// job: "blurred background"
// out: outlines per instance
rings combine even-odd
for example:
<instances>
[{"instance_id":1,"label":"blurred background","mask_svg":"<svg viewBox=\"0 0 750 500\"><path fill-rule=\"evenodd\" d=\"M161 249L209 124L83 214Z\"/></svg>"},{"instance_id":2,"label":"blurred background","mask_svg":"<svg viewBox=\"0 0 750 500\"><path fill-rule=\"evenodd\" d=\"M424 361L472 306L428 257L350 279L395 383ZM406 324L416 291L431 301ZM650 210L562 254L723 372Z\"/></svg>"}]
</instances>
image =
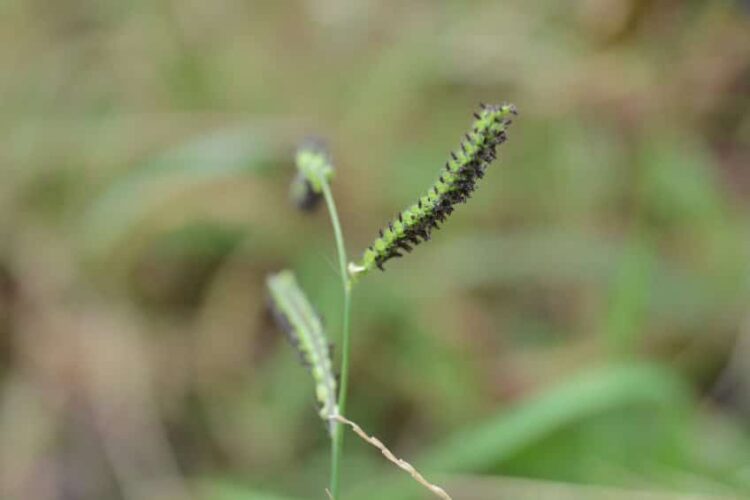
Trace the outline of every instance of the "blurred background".
<instances>
[{"instance_id":1,"label":"blurred background","mask_svg":"<svg viewBox=\"0 0 750 500\"><path fill-rule=\"evenodd\" d=\"M521 113L472 202L460 208L427 245L361 281L355 290L350 416L460 499L541 498L735 498L750 494L750 5L741 1L617 0L537 1L393 1L2 0L0 15L0 497L11 499L205 499L230 500L326 498L330 445L315 408L311 380L265 312L264 277L284 267L292 268L322 314L334 343L339 341L341 294L330 225L324 210L312 215L295 211L288 199L295 145L311 133L327 139L337 166L335 191L352 260L375 238L378 228L428 186L470 123L479 102L514 102ZM344 498L425 498L425 492L350 433L345 447Z\"/></svg>"}]
</instances>

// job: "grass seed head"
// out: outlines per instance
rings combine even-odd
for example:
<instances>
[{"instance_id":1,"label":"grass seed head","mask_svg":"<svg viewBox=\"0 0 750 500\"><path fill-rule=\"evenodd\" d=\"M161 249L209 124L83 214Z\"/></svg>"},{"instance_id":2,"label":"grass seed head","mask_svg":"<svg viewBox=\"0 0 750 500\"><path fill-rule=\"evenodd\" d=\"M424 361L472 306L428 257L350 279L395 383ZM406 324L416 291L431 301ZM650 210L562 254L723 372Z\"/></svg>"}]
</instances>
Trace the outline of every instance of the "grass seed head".
<instances>
[{"instance_id":1,"label":"grass seed head","mask_svg":"<svg viewBox=\"0 0 750 500\"><path fill-rule=\"evenodd\" d=\"M329 182L333 179L334 169L330 157L322 141L315 139L308 139L299 146L295 157L297 169L297 174L292 183L290 191L290 197L295 205L303 211L313 211L318 206L322 196L322 182Z\"/></svg>"},{"instance_id":2,"label":"grass seed head","mask_svg":"<svg viewBox=\"0 0 750 500\"><path fill-rule=\"evenodd\" d=\"M375 268L384 269L384 265L389 259L402 257L405 253L409 253L421 242L430 240L432 231L440 226L455 209L456 205L466 202L476 188L477 183L484 175L487 168L496 158L496 147L503 143L507 137L506 131L517 111L513 104L487 105L482 104L479 111L474 114L475 121L470 131L463 138L458 149L453 151L435 183L413 204L401 212L380 231L379 235L365 251L360 261L349 265L349 272L354 276L367 272Z\"/></svg>"},{"instance_id":3,"label":"grass seed head","mask_svg":"<svg viewBox=\"0 0 750 500\"><path fill-rule=\"evenodd\" d=\"M336 400L337 396L337 384L331 361L331 346L327 340L321 319L299 285L293 273L287 269L268 277L267 286L270 297L270 307L279 328L285 332L288 338L299 354L303 363L311 373L315 386L315 395L320 408L320 417L330 424L330 417L338 413Z\"/></svg>"}]
</instances>

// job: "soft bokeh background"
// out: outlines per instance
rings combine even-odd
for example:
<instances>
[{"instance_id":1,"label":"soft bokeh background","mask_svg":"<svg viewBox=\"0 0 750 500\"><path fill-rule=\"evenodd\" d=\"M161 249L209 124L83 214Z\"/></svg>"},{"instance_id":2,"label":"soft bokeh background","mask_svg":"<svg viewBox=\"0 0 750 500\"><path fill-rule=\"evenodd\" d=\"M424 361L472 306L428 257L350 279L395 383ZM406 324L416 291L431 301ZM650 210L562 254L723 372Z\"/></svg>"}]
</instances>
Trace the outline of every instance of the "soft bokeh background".
<instances>
[{"instance_id":1,"label":"soft bokeh background","mask_svg":"<svg viewBox=\"0 0 750 500\"><path fill-rule=\"evenodd\" d=\"M469 124L478 102L513 101L522 112L474 199L414 254L363 280L355 292L350 416L461 499L528 498L669 498L750 495L750 11L745 2L664 0L478 1L3 0L0 8L0 497L12 499L206 499L229 500L325 498L329 462L327 435L316 414L311 381L265 313L264 276L283 267L293 267L338 341L341 299L330 226L325 213L299 214L287 203L295 143L312 132L328 139L338 169L334 186L351 255L356 258L382 224L427 186ZM371 448L349 435L345 459L345 499L423 498L425 494Z\"/></svg>"}]
</instances>

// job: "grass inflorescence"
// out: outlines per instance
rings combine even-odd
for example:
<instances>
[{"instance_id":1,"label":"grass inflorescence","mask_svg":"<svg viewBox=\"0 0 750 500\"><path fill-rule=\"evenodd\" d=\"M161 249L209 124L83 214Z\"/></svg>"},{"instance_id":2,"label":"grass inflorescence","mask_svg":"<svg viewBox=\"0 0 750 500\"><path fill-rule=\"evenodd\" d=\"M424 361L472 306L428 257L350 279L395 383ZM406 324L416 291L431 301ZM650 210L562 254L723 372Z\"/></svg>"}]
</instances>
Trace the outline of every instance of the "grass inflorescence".
<instances>
[{"instance_id":1,"label":"grass inflorescence","mask_svg":"<svg viewBox=\"0 0 750 500\"><path fill-rule=\"evenodd\" d=\"M506 140L506 129L512 123L511 116L517 114L516 108L513 104L493 105L482 105L480 111L474 114L475 120L471 131L466 134L458 149L452 153L440 175L431 188L412 205L398 214L386 227L380 230L379 235L364 253L360 262L349 266L349 272L354 275L367 272L376 267L384 271L384 262L410 252L418 243L431 239L431 234L454 210L457 204L466 202L476 187L477 181L483 177L488 166L496 157L496 147Z\"/></svg>"},{"instance_id":2,"label":"grass inflorescence","mask_svg":"<svg viewBox=\"0 0 750 500\"><path fill-rule=\"evenodd\" d=\"M331 361L331 349L324 330L322 320L300 287L293 273L287 269L271 276L266 280L270 298L270 308L278 325L287 335L292 344L298 352L302 361L309 369L315 384L315 395L320 408L320 417L330 423L330 417L337 414L337 384Z\"/></svg>"},{"instance_id":3,"label":"grass inflorescence","mask_svg":"<svg viewBox=\"0 0 750 500\"><path fill-rule=\"evenodd\" d=\"M301 144L297 151L296 156L297 175L291 185L290 196L295 205L303 211L315 211L323 196L323 183L331 181L334 173L334 168L329 155L322 141L312 138Z\"/></svg>"},{"instance_id":4,"label":"grass inflorescence","mask_svg":"<svg viewBox=\"0 0 750 500\"><path fill-rule=\"evenodd\" d=\"M439 177L427 192L394 219L365 252L360 262L347 265L347 256L342 229L330 184L335 172L330 157L320 141L307 141L300 146L296 155L297 174L292 187L292 198L298 207L310 210L325 199L335 238L343 296L342 318L340 339L342 348L340 385L333 373L330 350L320 319L296 281L291 271L283 271L269 278L268 283L273 311L280 326L286 332L313 376L321 418L328 422L332 445L329 497L339 500L341 467L343 453L344 425L348 425L364 440L380 449L383 455L440 498L450 499L445 490L427 481L411 464L394 456L377 438L367 435L357 424L346 418L350 336L351 294L357 276L376 267L382 270L385 262L412 250L415 245L430 239L431 233L453 212L455 205L466 202L489 165L496 157L496 147L506 141L506 131L517 111L513 104L483 105L476 114L472 129L464 137L458 150L452 153Z\"/></svg>"}]
</instances>

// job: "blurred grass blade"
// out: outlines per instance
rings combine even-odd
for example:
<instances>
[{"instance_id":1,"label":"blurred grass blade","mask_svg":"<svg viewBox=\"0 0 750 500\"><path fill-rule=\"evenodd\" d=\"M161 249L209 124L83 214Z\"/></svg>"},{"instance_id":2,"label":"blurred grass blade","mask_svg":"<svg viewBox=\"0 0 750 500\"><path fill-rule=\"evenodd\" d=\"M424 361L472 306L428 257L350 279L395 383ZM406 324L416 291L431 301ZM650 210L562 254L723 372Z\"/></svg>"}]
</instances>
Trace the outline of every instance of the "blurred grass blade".
<instances>
[{"instance_id":1,"label":"blurred grass blade","mask_svg":"<svg viewBox=\"0 0 750 500\"><path fill-rule=\"evenodd\" d=\"M296 500L295 498L281 495L258 491L245 486L240 485L231 481L222 479L201 479L197 485L197 493L196 497L200 500Z\"/></svg>"},{"instance_id":2,"label":"blurred grass blade","mask_svg":"<svg viewBox=\"0 0 750 500\"><path fill-rule=\"evenodd\" d=\"M498 499L531 500L547 499L562 500L631 500L635 499L646 500L728 500L725 496L720 497L712 494L689 493L689 494L646 489L642 487L632 488L588 484L584 485L559 481L539 480L523 478L477 475L455 476L447 484L458 491L464 492L466 499Z\"/></svg>"},{"instance_id":3,"label":"blurred grass blade","mask_svg":"<svg viewBox=\"0 0 750 500\"><path fill-rule=\"evenodd\" d=\"M428 468L455 471L480 471L500 462L564 426L590 416L630 405L646 405L675 409L684 408L689 401L687 389L671 372L655 366L638 364L606 366L571 378L562 385L547 392L528 402L456 434L424 458Z\"/></svg>"},{"instance_id":4,"label":"blurred grass blade","mask_svg":"<svg viewBox=\"0 0 750 500\"><path fill-rule=\"evenodd\" d=\"M645 242L634 241L626 250L621 258L613 277L608 296L608 307L605 314L603 330L614 354L622 356L629 356L635 354L642 336L647 332L647 320L649 313L649 306L652 299L650 295L654 288L653 283L654 271L656 267L656 258L650 246Z\"/></svg>"},{"instance_id":5,"label":"blurred grass blade","mask_svg":"<svg viewBox=\"0 0 750 500\"><path fill-rule=\"evenodd\" d=\"M149 161L114 183L95 201L84 215L83 234L87 250L95 255L101 254L116 246L140 222L176 196L214 182L240 177L250 172L260 172L281 156L281 140L271 138L271 134L260 127L244 126L220 130L185 143Z\"/></svg>"},{"instance_id":6,"label":"blurred grass blade","mask_svg":"<svg viewBox=\"0 0 750 500\"><path fill-rule=\"evenodd\" d=\"M503 411L483 422L466 426L465 430L458 431L444 442L417 459L427 473L446 472L484 472L512 458L517 454L530 449L555 432L590 418L597 417L612 411L621 411L639 406L677 413L686 412L691 399L687 387L671 372L656 365L644 364L618 364L587 370L511 409ZM408 483L395 479L384 483L381 477L376 494L372 494L373 482L365 482L352 492L352 498L407 498ZM447 481L448 477L438 477L438 481Z\"/></svg>"}]
</instances>

